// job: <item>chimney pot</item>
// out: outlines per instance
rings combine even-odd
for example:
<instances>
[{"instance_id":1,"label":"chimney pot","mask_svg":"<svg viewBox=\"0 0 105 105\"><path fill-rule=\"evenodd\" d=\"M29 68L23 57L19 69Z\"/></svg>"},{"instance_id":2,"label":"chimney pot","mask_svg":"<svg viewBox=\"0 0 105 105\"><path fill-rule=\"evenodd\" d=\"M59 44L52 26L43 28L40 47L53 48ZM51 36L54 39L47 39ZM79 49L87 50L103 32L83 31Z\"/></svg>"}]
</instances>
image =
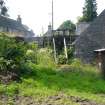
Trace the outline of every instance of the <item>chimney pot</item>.
<instances>
[{"instance_id":1,"label":"chimney pot","mask_svg":"<svg viewBox=\"0 0 105 105\"><path fill-rule=\"evenodd\" d=\"M17 21L22 24L22 20L20 15L18 15Z\"/></svg>"}]
</instances>

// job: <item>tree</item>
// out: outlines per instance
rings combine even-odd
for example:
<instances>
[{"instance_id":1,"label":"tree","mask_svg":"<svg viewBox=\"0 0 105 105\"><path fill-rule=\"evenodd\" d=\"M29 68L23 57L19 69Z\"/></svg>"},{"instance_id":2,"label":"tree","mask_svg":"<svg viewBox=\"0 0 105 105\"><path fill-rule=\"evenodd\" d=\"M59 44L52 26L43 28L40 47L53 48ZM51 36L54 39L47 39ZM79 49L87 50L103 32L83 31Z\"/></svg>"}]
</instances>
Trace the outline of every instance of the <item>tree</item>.
<instances>
[{"instance_id":1,"label":"tree","mask_svg":"<svg viewBox=\"0 0 105 105\"><path fill-rule=\"evenodd\" d=\"M63 30L70 30L73 34L75 31L76 27L74 23L70 20L67 20L65 21L60 25L58 29Z\"/></svg>"},{"instance_id":2,"label":"tree","mask_svg":"<svg viewBox=\"0 0 105 105\"><path fill-rule=\"evenodd\" d=\"M89 22L94 20L97 16L97 5L96 0L85 0L85 6L83 8L83 18L82 16L79 20L81 23L82 21Z\"/></svg>"},{"instance_id":3,"label":"tree","mask_svg":"<svg viewBox=\"0 0 105 105\"><path fill-rule=\"evenodd\" d=\"M0 15L7 16L8 16L7 11L8 13L8 10L6 6L5 7L5 3L4 0L0 0Z\"/></svg>"}]
</instances>

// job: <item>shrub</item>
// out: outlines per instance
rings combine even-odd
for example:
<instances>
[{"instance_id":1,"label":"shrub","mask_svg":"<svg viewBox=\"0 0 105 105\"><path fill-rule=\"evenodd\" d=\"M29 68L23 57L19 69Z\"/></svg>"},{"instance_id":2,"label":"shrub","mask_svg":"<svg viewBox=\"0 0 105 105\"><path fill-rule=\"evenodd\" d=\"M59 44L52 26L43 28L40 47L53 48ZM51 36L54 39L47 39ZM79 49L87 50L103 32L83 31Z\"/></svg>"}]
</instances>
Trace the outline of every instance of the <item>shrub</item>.
<instances>
[{"instance_id":1,"label":"shrub","mask_svg":"<svg viewBox=\"0 0 105 105\"><path fill-rule=\"evenodd\" d=\"M59 55L58 60L58 64L66 64L67 60L65 56L66 55L61 54L63 55Z\"/></svg>"},{"instance_id":2,"label":"shrub","mask_svg":"<svg viewBox=\"0 0 105 105\"><path fill-rule=\"evenodd\" d=\"M79 68L83 66L83 63L79 60L81 59L73 59L71 62L71 66Z\"/></svg>"},{"instance_id":3,"label":"shrub","mask_svg":"<svg viewBox=\"0 0 105 105\"><path fill-rule=\"evenodd\" d=\"M37 61L37 54L38 48L36 43L31 43L27 44L27 49L26 56L26 60L29 62L35 63L36 65Z\"/></svg>"},{"instance_id":4,"label":"shrub","mask_svg":"<svg viewBox=\"0 0 105 105\"><path fill-rule=\"evenodd\" d=\"M52 55L52 50L51 49L43 48L39 50L37 54L37 64L48 67L55 67L55 64L54 59Z\"/></svg>"},{"instance_id":5,"label":"shrub","mask_svg":"<svg viewBox=\"0 0 105 105\"><path fill-rule=\"evenodd\" d=\"M11 71L18 70L20 69L20 65L25 62L25 58L24 60L26 51L25 43L23 42L19 42L17 43L15 39L8 37L3 33L1 33L0 38L0 70L5 72L7 71Z\"/></svg>"},{"instance_id":6,"label":"shrub","mask_svg":"<svg viewBox=\"0 0 105 105\"><path fill-rule=\"evenodd\" d=\"M66 57L64 53L64 49L58 56L58 64L67 64L65 63L71 64L72 59L73 61L74 53L74 47L70 47L72 48L67 48L67 50L68 60Z\"/></svg>"},{"instance_id":7,"label":"shrub","mask_svg":"<svg viewBox=\"0 0 105 105\"><path fill-rule=\"evenodd\" d=\"M74 57L74 47L70 47L72 48L68 48L67 51L68 55L68 59L70 59Z\"/></svg>"}]
</instances>

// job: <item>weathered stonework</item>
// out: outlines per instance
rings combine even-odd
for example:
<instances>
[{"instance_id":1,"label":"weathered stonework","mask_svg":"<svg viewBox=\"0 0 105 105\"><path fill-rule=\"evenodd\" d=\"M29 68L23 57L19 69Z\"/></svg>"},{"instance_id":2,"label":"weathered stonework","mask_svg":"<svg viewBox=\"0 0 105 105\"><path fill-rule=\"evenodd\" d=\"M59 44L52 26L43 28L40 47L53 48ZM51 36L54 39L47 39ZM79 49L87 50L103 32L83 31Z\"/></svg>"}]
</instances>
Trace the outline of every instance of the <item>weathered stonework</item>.
<instances>
[{"instance_id":1,"label":"weathered stonework","mask_svg":"<svg viewBox=\"0 0 105 105\"><path fill-rule=\"evenodd\" d=\"M81 33L81 34L75 42L75 53L76 57L80 58L83 62L88 63L89 63L93 62L95 57L94 50L101 49L101 48L105 48L105 10L89 25L89 26L85 31Z\"/></svg>"},{"instance_id":2,"label":"weathered stonework","mask_svg":"<svg viewBox=\"0 0 105 105\"><path fill-rule=\"evenodd\" d=\"M83 31L89 27L90 23L91 22L79 22L81 23L77 23L76 28L76 32L75 33L76 35L80 35Z\"/></svg>"},{"instance_id":3,"label":"weathered stonework","mask_svg":"<svg viewBox=\"0 0 105 105\"><path fill-rule=\"evenodd\" d=\"M20 37L24 39L24 40L29 38L30 37L34 36L34 33L28 29L28 27L22 24L21 18L19 16L19 19L15 20L11 19L7 17L3 16L0 15L0 32L5 32L6 33L11 37Z\"/></svg>"}]
</instances>

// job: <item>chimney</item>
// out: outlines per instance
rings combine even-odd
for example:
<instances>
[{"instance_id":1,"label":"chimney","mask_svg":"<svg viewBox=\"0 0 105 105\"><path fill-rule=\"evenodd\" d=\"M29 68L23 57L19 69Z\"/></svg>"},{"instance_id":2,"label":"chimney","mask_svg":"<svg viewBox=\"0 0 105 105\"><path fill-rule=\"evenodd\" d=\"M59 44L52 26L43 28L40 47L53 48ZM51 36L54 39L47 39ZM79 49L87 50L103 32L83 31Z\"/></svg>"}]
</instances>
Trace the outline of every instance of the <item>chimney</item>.
<instances>
[{"instance_id":1,"label":"chimney","mask_svg":"<svg viewBox=\"0 0 105 105\"><path fill-rule=\"evenodd\" d=\"M17 21L22 24L22 20L20 15L18 15Z\"/></svg>"},{"instance_id":2,"label":"chimney","mask_svg":"<svg viewBox=\"0 0 105 105\"><path fill-rule=\"evenodd\" d=\"M52 29L51 25L48 25L48 31L51 31Z\"/></svg>"},{"instance_id":3,"label":"chimney","mask_svg":"<svg viewBox=\"0 0 105 105\"><path fill-rule=\"evenodd\" d=\"M52 27L49 23L48 27L48 31L47 36L51 36L52 31Z\"/></svg>"}]
</instances>

